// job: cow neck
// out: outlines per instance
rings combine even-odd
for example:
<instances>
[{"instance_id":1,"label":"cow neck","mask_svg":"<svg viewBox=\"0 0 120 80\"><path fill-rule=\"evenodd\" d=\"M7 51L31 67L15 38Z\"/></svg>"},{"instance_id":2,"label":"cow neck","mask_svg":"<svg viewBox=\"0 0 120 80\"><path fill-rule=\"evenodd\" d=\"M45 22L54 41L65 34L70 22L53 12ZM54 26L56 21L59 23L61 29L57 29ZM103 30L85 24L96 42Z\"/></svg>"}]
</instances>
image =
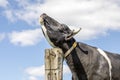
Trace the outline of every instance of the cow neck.
<instances>
[{"instance_id":1,"label":"cow neck","mask_svg":"<svg viewBox=\"0 0 120 80\"><path fill-rule=\"evenodd\" d=\"M75 41L69 50L65 52L64 56L65 58L76 48L77 44L77 42Z\"/></svg>"},{"instance_id":2,"label":"cow neck","mask_svg":"<svg viewBox=\"0 0 120 80\"><path fill-rule=\"evenodd\" d=\"M80 57L78 56L77 51L76 51L78 46L80 45L76 41L73 42L72 40L71 43L68 43L69 46L69 49L65 53L64 55L67 55L67 56L65 57L65 60L69 67L72 73L73 76L73 79L75 79L75 80L89 80L87 79L87 74L85 68L84 68L84 64L87 64L82 62L80 59ZM72 50L70 52L69 51L71 48ZM67 55L67 52L69 52L69 54ZM82 55L82 54L81 54ZM82 57L82 56L81 57ZM84 56L83 56L84 57ZM83 64L82 63L83 63Z\"/></svg>"}]
</instances>

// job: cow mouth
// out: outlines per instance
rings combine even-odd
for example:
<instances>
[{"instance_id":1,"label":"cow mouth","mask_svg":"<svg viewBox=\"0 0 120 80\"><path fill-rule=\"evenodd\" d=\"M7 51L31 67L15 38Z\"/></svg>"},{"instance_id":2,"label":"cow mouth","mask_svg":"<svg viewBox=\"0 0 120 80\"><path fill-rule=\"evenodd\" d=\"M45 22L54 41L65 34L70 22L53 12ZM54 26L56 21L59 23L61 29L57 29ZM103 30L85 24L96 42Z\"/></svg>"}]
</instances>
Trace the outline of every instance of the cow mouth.
<instances>
[{"instance_id":1,"label":"cow mouth","mask_svg":"<svg viewBox=\"0 0 120 80\"><path fill-rule=\"evenodd\" d=\"M42 14L40 17L40 24L43 25L44 25L44 27L48 28L50 24L48 20L46 19L47 15L46 14Z\"/></svg>"},{"instance_id":2,"label":"cow mouth","mask_svg":"<svg viewBox=\"0 0 120 80\"><path fill-rule=\"evenodd\" d=\"M58 29L60 26L59 27L60 23L55 20L47 15L48 14L43 13L40 17L40 24L43 25L48 29L54 30L54 31L58 30Z\"/></svg>"}]
</instances>

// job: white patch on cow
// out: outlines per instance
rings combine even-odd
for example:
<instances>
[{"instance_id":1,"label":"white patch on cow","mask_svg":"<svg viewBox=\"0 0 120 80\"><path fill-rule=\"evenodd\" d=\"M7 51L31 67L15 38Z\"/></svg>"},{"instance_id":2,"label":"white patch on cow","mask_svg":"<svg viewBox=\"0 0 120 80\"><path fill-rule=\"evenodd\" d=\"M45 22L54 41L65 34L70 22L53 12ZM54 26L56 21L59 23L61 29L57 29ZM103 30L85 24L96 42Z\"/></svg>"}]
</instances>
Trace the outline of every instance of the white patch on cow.
<instances>
[{"instance_id":1,"label":"white patch on cow","mask_svg":"<svg viewBox=\"0 0 120 80\"><path fill-rule=\"evenodd\" d=\"M50 45L53 47L54 47L56 46L52 43L47 34L47 30L44 25L41 25L41 26L43 30L43 34L44 32L45 37Z\"/></svg>"},{"instance_id":2,"label":"white patch on cow","mask_svg":"<svg viewBox=\"0 0 120 80\"><path fill-rule=\"evenodd\" d=\"M112 72L111 74L112 67L111 60L110 59L104 51L98 48L99 49L97 49L102 56L105 56L103 57L107 60L109 67L109 72L110 80L112 79Z\"/></svg>"}]
</instances>

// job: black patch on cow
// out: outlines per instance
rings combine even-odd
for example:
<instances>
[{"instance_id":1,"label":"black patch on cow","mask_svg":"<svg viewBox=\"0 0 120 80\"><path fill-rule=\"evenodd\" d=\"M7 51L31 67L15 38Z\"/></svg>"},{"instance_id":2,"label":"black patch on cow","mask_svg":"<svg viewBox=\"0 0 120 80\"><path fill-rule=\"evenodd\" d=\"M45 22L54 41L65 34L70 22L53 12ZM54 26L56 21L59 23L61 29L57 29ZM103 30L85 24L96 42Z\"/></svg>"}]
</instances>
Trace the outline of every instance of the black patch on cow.
<instances>
[{"instance_id":1,"label":"black patch on cow","mask_svg":"<svg viewBox=\"0 0 120 80\"><path fill-rule=\"evenodd\" d=\"M87 77L87 75L83 66L77 54L76 55L76 50L72 51L74 52L72 55L73 62L77 73L77 75L79 79L80 80L88 80Z\"/></svg>"}]
</instances>

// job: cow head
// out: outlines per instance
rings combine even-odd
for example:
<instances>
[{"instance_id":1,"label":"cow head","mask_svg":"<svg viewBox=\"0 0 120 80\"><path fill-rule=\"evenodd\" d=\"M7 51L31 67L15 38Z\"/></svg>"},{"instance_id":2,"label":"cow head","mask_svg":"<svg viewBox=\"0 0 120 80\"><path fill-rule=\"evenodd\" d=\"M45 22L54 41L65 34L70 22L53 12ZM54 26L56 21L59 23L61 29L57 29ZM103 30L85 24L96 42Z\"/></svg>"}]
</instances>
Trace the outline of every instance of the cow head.
<instances>
[{"instance_id":1,"label":"cow head","mask_svg":"<svg viewBox=\"0 0 120 80\"><path fill-rule=\"evenodd\" d=\"M68 26L64 24L62 24L58 22L44 13L40 16L40 22L43 33L45 37L49 43L52 47L59 47L63 49L64 47L64 49L67 48L65 49L69 48L69 47L72 43L73 42L75 41L73 37L73 36L79 32L81 28L80 29L76 31L74 30L70 30Z\"/></svg>"}]
</instances>

